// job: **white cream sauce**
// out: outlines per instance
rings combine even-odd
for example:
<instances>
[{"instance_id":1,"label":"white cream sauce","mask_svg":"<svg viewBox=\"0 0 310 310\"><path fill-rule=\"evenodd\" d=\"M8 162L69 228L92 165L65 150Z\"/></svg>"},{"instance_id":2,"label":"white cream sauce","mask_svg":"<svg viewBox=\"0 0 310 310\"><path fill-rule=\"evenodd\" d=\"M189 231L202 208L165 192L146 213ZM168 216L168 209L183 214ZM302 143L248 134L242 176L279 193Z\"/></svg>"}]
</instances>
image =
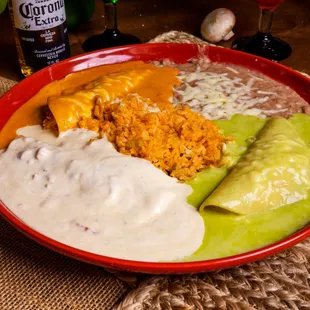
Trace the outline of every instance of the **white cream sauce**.
<instances>
[{"instance_id":1,"label":"white cream sauce","mask_svg":"<svg viewBox=\"0 0 310 310\"><path fill-rule=\"evenodd\" d=\"M185 201L192 190L190 186L178 183L176 179L170 177L145 160L119 154L105 138L88 143L95 133L83 129L71 130L56 138L42 130L40 126L30 126L18 131L22 136L14 140L4 152L0 152L0 198L9 209L29 226L53 239L74 247L97 254L141 261L169 261L179 259L191 254L201 245L204 234L204 223L198 212Z\"/></svg>"}]
</instances>

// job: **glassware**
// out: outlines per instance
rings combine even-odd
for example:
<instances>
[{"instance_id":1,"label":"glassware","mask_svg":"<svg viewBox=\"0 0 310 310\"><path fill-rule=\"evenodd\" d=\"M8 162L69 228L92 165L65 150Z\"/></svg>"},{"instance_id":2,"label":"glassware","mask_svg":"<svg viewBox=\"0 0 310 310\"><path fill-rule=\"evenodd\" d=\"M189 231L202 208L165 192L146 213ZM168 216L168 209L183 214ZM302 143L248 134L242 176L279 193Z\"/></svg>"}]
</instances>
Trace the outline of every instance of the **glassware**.
<instances>
[{"instance_id":1,"label":"glassware","mask_svg":"<svg viewBox=\"0 0 310 310\"><path fill-rule=\"evenodd\" d=\"M70 57L70 49L66 21L66 14L64 2L57 0L50 0L48 6L44 1L28 0L9 0L9 10L13 27L13 31L21 73L26 77L43 68Z\"/></svg>"},{"instance_id":2,"label":"glassware","mask_svg":"<svg viewBox=\"0 0 310 310\"><path fill-rule=\"evenodd\" d=\"M260 9L259 28L258 32L252 37L243 37L236 40L232 45L233 49L239 50L260 56L271 60L278 61L285 59L290 56L292 50L289 44L282 40L277 38L273 37L271 33L271 29L274 10L285 0L255 0L258 4Z\"/></svg>"},{"instance_id":3,"label":"glassware","mask_svg":"<svg viewBox=\"0 0 310 310\"><path fill-rule=\"evenodd\" d=\"M125 34L120 32L117 27L117 23L116 4L119 0L103 0L104 5L105 9L105 31L101 34L93 36L87 39L83 44L83 51L87 52L99 49L117 46L133 44L141 43L140 39L133 35L129 34Z\"/></svg>"}]
</instances>

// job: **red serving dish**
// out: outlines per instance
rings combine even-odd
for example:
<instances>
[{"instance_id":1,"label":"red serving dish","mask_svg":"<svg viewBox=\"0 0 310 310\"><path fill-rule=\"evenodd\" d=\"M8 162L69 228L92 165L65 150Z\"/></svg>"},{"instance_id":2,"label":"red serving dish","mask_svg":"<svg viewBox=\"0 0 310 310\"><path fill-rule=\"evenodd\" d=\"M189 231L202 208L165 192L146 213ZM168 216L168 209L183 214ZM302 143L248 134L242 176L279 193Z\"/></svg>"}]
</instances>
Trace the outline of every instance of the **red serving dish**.
<instances>
[{"instance_id":1,"label":"red serving dish","mask_svg":"<svg viewBox=\"0 0 310 310\"><path fill-rule=\"evenodd\" d=\"M61 79L70 73L102 65L135 60L150 61L168 58L178 63L183 63L197 55L199 46L192 44L142 44L113 48L85 54L71 58L44 69L23 80L0 98L0 130L14 112L45 85L55 80ZM0 214L10 223L23 233L37 242L51 249L76 259L89 263L109 268L135 272L170 274L202 272L227 268L255 261L284 250L298 243L310 236L310 224L286 238L278 242L256 250L238 255L217 259L192 262L163 263L157 262L144 262L127 260L98 255L83 251L63 244L47 237L29 227L6 208L0 201ZM204 53L213 61L240 65L262 73L290 87L310 103L310 79L295 71L284 66L262 58L230 49L210 46L204 48Z\"/></svg>"}]
</instances>

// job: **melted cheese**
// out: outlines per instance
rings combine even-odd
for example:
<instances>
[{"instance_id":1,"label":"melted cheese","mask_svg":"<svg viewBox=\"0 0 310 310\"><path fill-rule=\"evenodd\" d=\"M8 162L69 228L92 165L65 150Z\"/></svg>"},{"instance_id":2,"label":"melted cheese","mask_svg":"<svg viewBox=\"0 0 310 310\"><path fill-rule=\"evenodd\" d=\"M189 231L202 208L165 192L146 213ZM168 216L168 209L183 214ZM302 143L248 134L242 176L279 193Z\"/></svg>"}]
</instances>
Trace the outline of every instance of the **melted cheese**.
<instances>
[{"instance_id":1,"label":"melted cheese","mask_svg":"<svg viewBox=\"0 0 310 310\"><path fill-rule=\"evenodd\" d=\"M57 122L59 132L64 131L78 127L78 123L81 118L91 118L93 109L95 104L95 99L98 95L103 102L110 102L129 93L135 93L156 102L159 107L167 104L171 105L170 99L173 95L173 86L181 84L176 77L178 71L171 68L158 68L154 66L146 69L128 70L104 76L86 85L81 89L67 91L66 93L48 100L48 105Z\"/></svg>"},{"instance_id":2,"label":"melted cheese","mask_svg":"<svg viewBox=\"0 0 310 310\"><path fill-rule=\"evenodd\" d=\"M182 90L176 90L178 95L173 102L177 103L187 103L193 110L202 114L208 119L228 119L237 114L258 116L264 118L268 115L285 111L287 109L267 110L258 109L258 105L267 102L274 93L268 92L264 92L257 90L254 86L255 80L260 78L250 77L247 83L243 83L241 78L229 78L227 73L223 73L219 74L210 72L201 72L197 71L192 73L180 73L179 77L186 87ZM227 67L228 70L238 72L230 67ZM254 99L250 93L255 93Z\"/></svg>"},{"instance_id":3,"label":"melted cheese","mask_svg":"<svg viewBox=\"0 0 310 310\"><path fill-rule=\"evenodd\" d=\"M61 95L65 96L83 90L86 84L90 83L105 75L123 71L134 70L150 70L151 72L142 84L136 85L136 92L143 96L150 98L159 105L164 104L173 97L173 86L179 85L180 81L176 78L177 70L170 68L158 68L150 64L146 64L141 61L134 61L119 64L107 65L85 70L80 72L70 74L61 80L52 82L44 87L34 96L18 109L11 117L0 132L0 149L5 148L16 136L17 129L26 126L40 124L42 120L41 112L41 108L47 105L48 99L52 97L56 98ZM72 97L71 99L76 107L76 113L89 113L89 104L80 102L77 106L77 98ZM54 102L54 112L60 115L66 111L56 112L56 102ZM64 128L68 128L73 127L69 120L69 124L63 124ZM71 111L73 118L77 116ZM85 94L86 98L90 94ZM52 104L54 99L50 99Z\"/></svg>"}]
</instances>

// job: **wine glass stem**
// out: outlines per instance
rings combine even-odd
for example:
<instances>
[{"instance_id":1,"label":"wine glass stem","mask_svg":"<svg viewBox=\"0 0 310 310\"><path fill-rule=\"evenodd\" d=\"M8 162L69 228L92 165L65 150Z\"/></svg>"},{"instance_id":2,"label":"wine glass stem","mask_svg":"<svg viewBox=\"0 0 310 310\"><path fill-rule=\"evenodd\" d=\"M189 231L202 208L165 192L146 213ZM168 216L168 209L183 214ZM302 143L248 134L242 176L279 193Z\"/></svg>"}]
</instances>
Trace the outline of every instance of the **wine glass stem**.
<instances>
[{"instance_id":1,"label":"wine glass stem","mask_svg":"<svg viewBox=\"0 0 310 310\"><path fill-rule=\"evenodd\" d=\"M259 28L259 32L263 33L267 33L266 34L271 32L271 28L272 24L274 10L266 9L260 9Z\"/></svg>"},{"instance_id":2,"label":"wine glass stem","mask_svg":"<svg viewBox=\"0 0 310 310\"><path fill-rule=\"evenodd\" d=\"M106 29L117 29L117 25L116 10L116 3L104 1L105 15L105 23Z\"/></svg>"}]
</instances>

